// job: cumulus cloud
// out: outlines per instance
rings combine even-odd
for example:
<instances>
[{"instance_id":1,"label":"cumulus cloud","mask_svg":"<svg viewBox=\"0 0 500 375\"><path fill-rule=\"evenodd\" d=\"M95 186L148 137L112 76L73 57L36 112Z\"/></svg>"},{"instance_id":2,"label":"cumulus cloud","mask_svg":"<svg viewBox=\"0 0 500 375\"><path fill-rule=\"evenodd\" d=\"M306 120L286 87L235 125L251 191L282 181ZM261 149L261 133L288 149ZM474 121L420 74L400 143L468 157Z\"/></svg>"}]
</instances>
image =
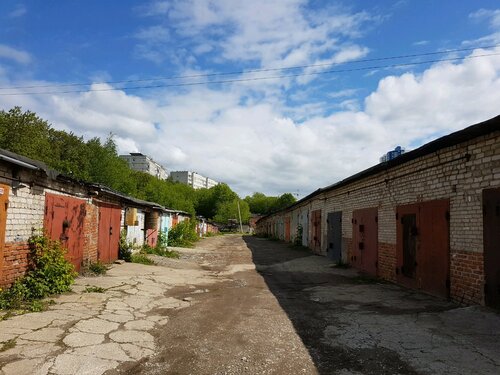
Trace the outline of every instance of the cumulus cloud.
<instances>
[{"instance_id":1,"label":"cumulus cloud","mask_svg":"<svg viewBox=\"0 0 500 375\"><path fill-rule=\"evenodd\" d=\"M152 16L163 15L163 23L184 39L196 38L197 44L185 48L195 54L202 54L214 50L214 43L207 43L208 38L214 41L220 51L215 61L242 61L255 62L263 67L299 65L315 63L320 61L343 62L363 56L367 52L366 48L354 44L353 40L361 35L362 26L371 22L375 22L380 19L365 12L354 13L337 7L329 7L318 12L307 8L308 0L285 0L277 1L257 0L250 2L237 2L230 0L190 0L170 2L167 6L163 1L150 3L146 15ZM154 50L154 36L146 47L150 50ZM140 49L145 49L144 43L140 43ZM143 57L151 58L144 52ZM163 53L169 54L166 48Z\"/></svg>"},{"instance_id":2,"label":"cumulus cloud","mask_svg":"<svg viewBox=\"0 0 500 375\"><path fill-rule=\"evenodd\" d=\"M112 131L122 152L138 151L147 153L170 169L191 169L228 183L243 195L257 190L275 194L298 190L303 195L321 186L325 186L377 163L380 155L397 145L411 148L444 134L497 115L500 98L500 56L489 56L456 63L447 62L435 64L420 74L406 73L385 77L379 83L377 89L356 106L346 100L344 108L328 116L318 114L300 122L286 115L288 108L283 104L271 104L265 99L242 103L246 88L236 84L219 88L195 87L179 92L157 91L147 99L119 91L29 97L29 108L38 112L58 127L68 129L91 136L105 136ZM334 97L347 97L355 91L333 92ZM0 106L5 107L4 99L0 96ZM472 54L485 54L481 49Z\"/></svg>"},{"instance_id":3,"label":"cumulus cloud","mask_svg":"<svg viewBox=\"0 0 500 375\"><path fill-rule=\"evenodd\" d=\"M30 54L22 50L14 48L4 44L0 44L0 59L4 59L13 61L20 64L27 64L31 62L31 58Z\"/></svg>"}]
</instances>

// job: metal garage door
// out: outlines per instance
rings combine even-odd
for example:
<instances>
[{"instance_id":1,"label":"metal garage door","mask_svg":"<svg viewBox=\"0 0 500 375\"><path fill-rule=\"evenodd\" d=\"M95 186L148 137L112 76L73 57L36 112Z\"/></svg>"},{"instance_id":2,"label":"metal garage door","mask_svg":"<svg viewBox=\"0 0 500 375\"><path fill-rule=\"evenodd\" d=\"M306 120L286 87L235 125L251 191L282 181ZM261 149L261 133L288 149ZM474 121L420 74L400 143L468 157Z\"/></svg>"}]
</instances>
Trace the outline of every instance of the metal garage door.
<instances>
[{"instance_id":1,"label":"metal garage door","mask_svg":"<svg viewBox=\"0 0 500 375\"><path fill-rule=\"evenodd\" d=\"M373 276L377 276L378 270L378 208L367 208L353 211L353 217L352 221L353 225L353 251L351 257L351 262L353 266L361 271Z\"/></svg>"},{"instance_id":2,"label":"metal garage door","mask_svg":"<svg viewBox=\"0 0 500 375\"><path fill-rule=\"evenodd\" d=\"M120 233L121 213L121 208L118 206L101 203L99 206L99 217L98 240L98 259L102 262L107 263L115 261L118 257Z\"/></svg>"},{"instance_id":3,"label":"metal garage door","mask_svg":"<svg viewBox=\"0 0 500 375\"><path fill-rule=\"evenodd\" d=\"M84 221L86 213L85 201L80 199L47 193L46 196L45 207L44 228L46 233L51 239L59 241L68 251L65 257L75 266L75 270L79 271L83 261L83 248L84 242L83 235Z\"/></svg>"},{"instance_id":4,"label":"metal garage door","mask_svg":"<svg viewBox=\"0 0 500 375\"><path fill-rule=\"evenodd\" d=\"M342 217L342 212L340 211L328 213L327 220L327 256L331 259L338 262L341 258Z\"/></svg>"},{"instance_id":5,"label":"metal garage door","mask_svg":"<svg viewBox=\"0 0 500 375\"><path fill-rule=\"evenodd\" d=\"M410 287L421 289L434 295L447 297L449 293L449 200L437 200L401 206L397 207L397 267L396 271L398 282Z\"/></svg>"}]
</instances>

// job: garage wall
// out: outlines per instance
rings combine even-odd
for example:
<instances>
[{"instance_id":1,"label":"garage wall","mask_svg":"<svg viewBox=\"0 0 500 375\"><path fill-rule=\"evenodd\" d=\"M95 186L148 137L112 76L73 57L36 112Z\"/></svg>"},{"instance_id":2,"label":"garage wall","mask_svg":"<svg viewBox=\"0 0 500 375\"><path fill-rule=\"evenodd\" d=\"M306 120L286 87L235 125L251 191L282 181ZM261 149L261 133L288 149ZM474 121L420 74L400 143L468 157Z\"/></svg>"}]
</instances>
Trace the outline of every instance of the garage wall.
<instances>
[{"instance_id":1,"label":"garage wall","mask_svg":"<svg viewBox=\"0 0 500 375\"><path fill-rule=\"evenodd\" d=\"M352 225L353 211L371 207L378 209L378 265L377 274L384 279L396 281L396 239L397 223L396 214L399 206L412 203L446 199L450 201L449 226L450 281L449 295L455 300L465 303L484 303L484 277L483 266L483 234L482 191L487 188L500 187L500 130L462 143L442 149L348 184L321 193L301 203L301 207L307 207L309 215L315 210L322 209L322 239L320 253L324 255L327 249L327 216L329 212L342 211L342 252L345 261L349 261L353 253L353 229ZM259 232L265 232L267 223L286 213L287 211L261 219L258 223ZM298 209L294 206L289 212Z\"/></svg>"}]
</instances>

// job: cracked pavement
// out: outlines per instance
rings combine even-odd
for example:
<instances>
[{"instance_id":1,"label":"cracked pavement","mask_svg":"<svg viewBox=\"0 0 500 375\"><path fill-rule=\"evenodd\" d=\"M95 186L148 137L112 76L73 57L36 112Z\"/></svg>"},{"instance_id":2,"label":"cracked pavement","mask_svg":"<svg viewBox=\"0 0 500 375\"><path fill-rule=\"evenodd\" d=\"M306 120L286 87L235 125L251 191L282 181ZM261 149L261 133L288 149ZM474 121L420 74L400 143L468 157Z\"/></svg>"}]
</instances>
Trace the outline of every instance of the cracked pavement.
<instances>
[{"instance_id":1,"label":"cracked pavement","mask_svg":"<svg viewBox=\"0 0 500 375\"><path fill-rule=\"evenodd\" d=\"M0 375L19 374L252 374L464 374L500 374L500 315L496 312L480 306L465 307L392 284L365 278L352 269L336 269L329 260L285 244L251 237L230 235L204 239L193 249L179 249L182 255L180 260L155 257L157 267L134 264L115 265L104 277L79 277L71 293L59 296L47 311L14 317L0 322L0 348L12 339L15 346L0 352ZM99 286L105 293L85 293L87 286Z\"/></svg>"}]
</instances>

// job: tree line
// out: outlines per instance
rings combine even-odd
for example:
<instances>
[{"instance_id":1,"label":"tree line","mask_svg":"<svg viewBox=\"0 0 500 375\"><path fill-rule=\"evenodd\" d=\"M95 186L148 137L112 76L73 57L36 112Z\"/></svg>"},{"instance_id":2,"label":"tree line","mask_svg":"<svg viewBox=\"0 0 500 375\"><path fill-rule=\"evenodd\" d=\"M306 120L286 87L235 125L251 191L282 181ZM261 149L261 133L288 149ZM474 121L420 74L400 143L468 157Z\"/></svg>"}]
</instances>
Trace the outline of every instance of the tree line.
<instances>
[{"instance_id":1,"label":"tree line","mask_svg":"<svg viewBox=\"0 0 500 375\"><path fill-rule=\"evenodd\" d=\"M238 205L243 223L247 223L252 213L266 214L293 203L296 199L290 194L284 194L279 197L268 197L261 193L255 193L242 199L226 184L220 184L209 189L194 189L187 185L169 180L161 180L151 175L130 169L127 162L120 158L112 134L104 141L97 137L87 140L73 133L55 129L49 123L30 111L24 111L18 106L6 111L0 111L0 147L27 157L42 161L52 168L74 179L103 184L119 192L141 199L158 203L172 209L181 210L208 218L220 223L227 223L229 219L238 219Z\"/></svg>"}]
</instances>

